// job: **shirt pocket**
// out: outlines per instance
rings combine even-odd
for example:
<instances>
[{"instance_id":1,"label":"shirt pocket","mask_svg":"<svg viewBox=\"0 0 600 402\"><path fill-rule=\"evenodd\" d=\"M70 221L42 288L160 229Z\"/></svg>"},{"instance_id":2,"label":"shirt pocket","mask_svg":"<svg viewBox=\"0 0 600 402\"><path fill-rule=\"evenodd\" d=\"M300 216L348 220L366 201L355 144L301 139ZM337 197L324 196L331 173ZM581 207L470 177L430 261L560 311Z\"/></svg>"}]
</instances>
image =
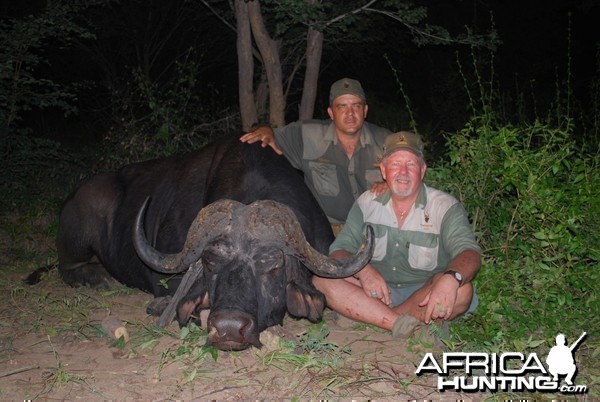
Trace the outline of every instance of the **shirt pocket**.
<instances>
[{"instance_id":1,"label":"shirt pocket","mask_svg":"<svg viewBox=\"0 0 600 402\"><path fill-rule=\"evenodd\" d=\"M313 184L317 193L326 196L337 196L339 193L339 184L337 178L337 170L335 165L331 164L309 161L309 168L311 173Z\"/></svg>"},{"instance_id":2,"label":"shirt pocket","mask_svg":"<svg viewBox=\"0 0 600 402\"><path fill-rule=\"evenodd\" d=\"M414 269L426 271L432 271L437 267L438 253L439 249L437 236L431 235L429 236L424 236L412 241L409 246L409 256L408 260L411 267Z\"/></svg>"},{"instance_id":3,"label":"shirt pocket","mask_svg":"<svg viewBox=\"0 0 600 402\"><path fill-rule=\"evenodd\" d=\"M388 236L386 232L380 237L376 237L373 255L371 259L375 261L381 261L385 258L387 251Z\"/></svg>"}]
</instances>

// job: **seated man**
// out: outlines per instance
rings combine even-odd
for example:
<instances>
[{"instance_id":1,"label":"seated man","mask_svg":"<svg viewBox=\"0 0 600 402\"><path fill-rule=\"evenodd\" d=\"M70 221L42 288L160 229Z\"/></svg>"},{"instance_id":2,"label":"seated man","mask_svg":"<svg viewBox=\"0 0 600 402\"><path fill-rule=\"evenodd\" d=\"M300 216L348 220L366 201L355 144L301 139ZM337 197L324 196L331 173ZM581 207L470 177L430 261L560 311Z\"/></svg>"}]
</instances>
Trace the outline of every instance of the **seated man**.
<instances>
[{"instance_id":1,"label":"seated man","mask_svg":"<svg viewBox=\"0 0 600 402\"><path fill-rule=\"evenodd\" d=\"M397 337L408 338L421 323L428 324L434 320L451 320L476 308L477 302L471 282L481 266L480 251L464 208L455 198L446 193L426 186L423 181L426 170L421 136L408 132L400 132L387 136L380 168L388 188L381 196L368 190L358 198L350 210L345 226L330 247L331 257L343 258L356 252L361 244L366 225L371 225L375 232L375 251L370 263L352 277L342 279L312 278L316 288L325 294L328 306L343 316L390 330Z\"/></svg>"}]
</instances>

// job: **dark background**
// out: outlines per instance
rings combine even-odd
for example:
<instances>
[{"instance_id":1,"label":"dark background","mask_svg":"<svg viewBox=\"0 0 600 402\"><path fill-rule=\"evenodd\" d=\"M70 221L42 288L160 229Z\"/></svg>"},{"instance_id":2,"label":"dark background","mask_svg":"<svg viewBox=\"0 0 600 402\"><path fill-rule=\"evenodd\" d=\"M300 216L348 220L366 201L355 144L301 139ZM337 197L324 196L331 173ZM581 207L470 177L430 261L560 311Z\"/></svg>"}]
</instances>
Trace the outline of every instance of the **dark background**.
<instances>
[{"instance_id":1,"label":"dark background","mask_svg":"<svg viewBox=\"0 0 600 402\"><path fill-rule=\"evenodd\" d=\"M559 91L572 88L574 107L581 116L590 108L592 79L598 74L599 31L597 25L600 15L597 0L566 1L436 0L421 0L416 3L428 7L428 23L445 26L451 34L464 33L467 25L476 33L484 33L492 28L491 18L501 41L495 52L458 45L443 46L435 45L416 47L407 31L399 24L389 19L382 19L370 29L365 42L341 41L326 46L323 56L315 118L325 118L329 85L344 75L360 80L367 93L370 107L370 119L392 129L406 129L406 119L390 119L389 115L405 115L406 105L398 80L402 86L420 130L436 135L440 132L461 129L469 115L469 99L464 88L475 84L478 76L487 84L491 80L509 120L517 114L533 119L548 112ZM78 114L67 117L57 108L35 109L26 114L21 124L31 129L33 134L73 145L89 144L101 139L114 123L109 117L115 92L129 80L132 67L143 64L149 77L160 84L173 79L173 61L181 59L187 50L193 46L199 67L199 95L213 112L237 109L237 63L234 32L227 28L199 2L174 1L121 1L110 7L93 8L84 16L95 28L96 40L66 47L62 44L47 42L43 51L48 63L38 67L38 74L60 83L87 82L86 87L79 90L77 102ZM37 12L46 3L42 1L3 1L4 17L17 17ZM302 81L299 73L292 86L288 100L287 121L296 120ZM167 31L171 35L153 61L144 60L136 49L148 43L152 44L167 37ZM479 70L473 69L474 59Z\"/></svg>"}]
</instances>

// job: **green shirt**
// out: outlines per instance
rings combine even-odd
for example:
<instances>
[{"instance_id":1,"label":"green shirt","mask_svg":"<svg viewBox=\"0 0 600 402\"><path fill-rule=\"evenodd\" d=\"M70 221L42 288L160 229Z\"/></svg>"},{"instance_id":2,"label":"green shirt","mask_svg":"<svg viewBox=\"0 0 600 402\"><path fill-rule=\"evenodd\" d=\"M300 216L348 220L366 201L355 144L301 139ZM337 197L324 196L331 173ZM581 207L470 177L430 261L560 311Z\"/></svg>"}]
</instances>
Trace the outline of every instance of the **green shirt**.
<instances>
[{"instance_id":1,"label":"green shirt","mask_svg":"<svg viewBox=\"0 0 600 402\"><path fill-rule=\"evenodd\" d=\"M370 191L363 193L352 207L344 227L330 247L330 253L336 250L345 250L352 253L357 252L363 240L366 224L372 225L375 233L375 251L370 263L380 272L390 287L403 287L423 283L431 276L446 269L449 262L460 253L466 250L480 251L464 208L453 195L422 185L418 197L400 229L392 206L390 190L378 197Z\"/></svg>"},{"instance_id":2,"label":"green shirt","mask_svg":"<svg viewBox=\"0 0 600 402\"><path fill-rule=\"evenodd\" d=\"M283 127L274 129L276 142L278 146L293 166L303 172L305 181L321 207L332 223L341 223L345 222L347 215L355 200L375 182L382 181L379 165L386 136L390 134L389 130L365 122L362 127L359 144L352 157L348 158L337 138L334 123L330 120L308 120L301 122L295 122Z\"/></svg>"}]
</instances>

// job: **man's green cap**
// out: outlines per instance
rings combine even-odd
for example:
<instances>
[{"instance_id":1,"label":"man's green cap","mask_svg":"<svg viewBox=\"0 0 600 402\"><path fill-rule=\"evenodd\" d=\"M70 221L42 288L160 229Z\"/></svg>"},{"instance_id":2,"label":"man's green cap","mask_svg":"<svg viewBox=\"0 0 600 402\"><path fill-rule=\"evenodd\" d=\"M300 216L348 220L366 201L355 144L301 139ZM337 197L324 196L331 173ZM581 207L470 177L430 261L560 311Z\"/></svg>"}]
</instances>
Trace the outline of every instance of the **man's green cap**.
<instances>
[{"instance_id":1,"label":"man's green cap","mask_svg":"<svg viewBox=\"0 0 600 402\"><path fill-rule=\"evenodd\" d=\"M353 79L347 78L343 78L332 84L330 91L329 102L330 106L333 105L333 102L337 97L348 94L357 96L366 102L366 97L363 89L359 81Z\"/></svg>"},{"instance_id":2,"label":"man's green cap","mask_svg":"<svg viewBox=\"0 0 600 402\"><path fill-rule=\"evenodd\" d=\"M406 131L402 131L400 132L394 133L387 136L386 139L383 150L383 156L384 158L399 150L406 150L411 152L422 158L423 156L424 144L420 135Z\"/></svg>"}]
</instances>

